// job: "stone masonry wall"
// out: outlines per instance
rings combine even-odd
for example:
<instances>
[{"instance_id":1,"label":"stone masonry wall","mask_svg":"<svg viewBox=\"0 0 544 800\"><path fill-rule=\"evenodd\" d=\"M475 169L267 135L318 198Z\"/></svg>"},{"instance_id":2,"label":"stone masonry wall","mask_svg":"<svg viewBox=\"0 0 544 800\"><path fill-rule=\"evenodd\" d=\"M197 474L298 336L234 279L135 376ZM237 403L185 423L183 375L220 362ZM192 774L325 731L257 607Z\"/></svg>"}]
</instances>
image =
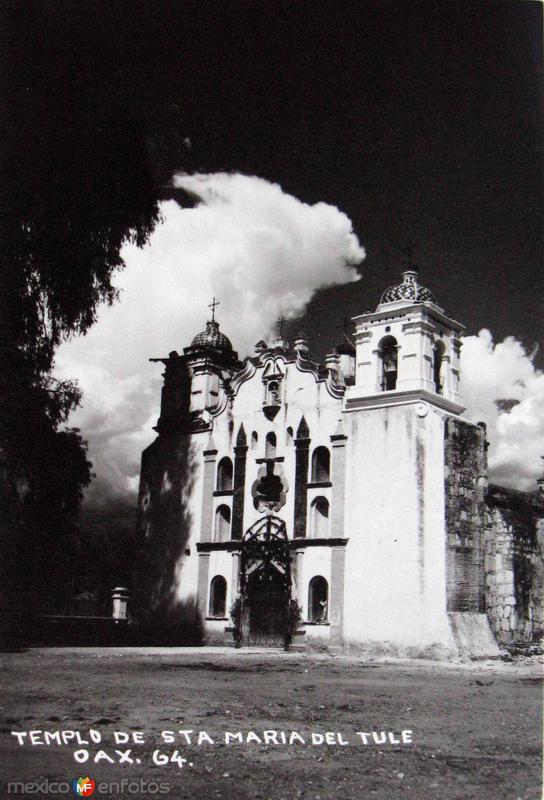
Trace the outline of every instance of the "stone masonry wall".
<instances>
[{"instance_id":1,"label":"stone masonry wall","mask_svg":"<svg viewBox=\"0 0 544 800\"><path fill-rule=\"evenodd\" d=\"M534 642L540 639L544 632L544 620L543 599L544 498L536 493L532 494L519 492L498 487L490 487L487 499L486 547L485 558L486 582L486 610L492 627L499 642L506 644Z\"/></svg>"},{"instance_id":2,"label":"stone masonry wall","mask_svg":"<svg viewBox=\"0 0 544 800\"><path fill-rule=\"evenodd\" d=\"M448 611L465 611L478 612L484 610L484 534L486 518L485 493L487 486L487 468L485 427L472 424L460 419L450 417L445 420L445 510L447 537L447 591Z\"/></svg>"}]
</instances>

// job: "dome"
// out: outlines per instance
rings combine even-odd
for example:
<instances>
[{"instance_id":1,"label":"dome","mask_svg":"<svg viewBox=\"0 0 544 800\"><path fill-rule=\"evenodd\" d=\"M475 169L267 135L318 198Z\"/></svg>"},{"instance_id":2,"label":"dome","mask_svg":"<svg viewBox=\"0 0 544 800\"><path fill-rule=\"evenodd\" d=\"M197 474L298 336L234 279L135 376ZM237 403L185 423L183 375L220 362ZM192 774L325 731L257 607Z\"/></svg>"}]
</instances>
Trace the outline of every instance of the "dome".
<instances>
[{"instance_id":1,"label":"dome","mask_svg":"<svg viewBox=\"0 0 544 800\"><path fill-rule=\"evenodd\" d=\"M401 283L388 287L383 293L381 299L380 304L403 301L416 302L429 302L436 303L436 299L431 291L419 283L417 270L412 268L403 273L403 279Z\"/></svg>"},{"instance_id":2,"label":"dome","mask_svg":"<svg viewBox=\"0 0 544 800\"><path fill-rule=\"evenodd\" d=\"M219 329L219 324L215 321L208 321L206 324L206 330L197 334L193 339L191 343L191 347L202 347L217 350L232 352L233 349L230 341Z\"/></svg>"}]
</instances>

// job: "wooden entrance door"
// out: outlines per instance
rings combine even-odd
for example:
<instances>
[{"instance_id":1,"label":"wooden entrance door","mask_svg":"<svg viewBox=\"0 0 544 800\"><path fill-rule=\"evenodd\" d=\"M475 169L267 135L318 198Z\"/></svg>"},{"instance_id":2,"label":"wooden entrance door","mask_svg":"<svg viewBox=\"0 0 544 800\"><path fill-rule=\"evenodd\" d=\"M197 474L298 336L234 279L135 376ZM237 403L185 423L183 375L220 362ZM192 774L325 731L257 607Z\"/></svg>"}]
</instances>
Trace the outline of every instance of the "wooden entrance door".
<instances>
[{"instance_id":1,"label":"wooden entrance door","mask_svg":"<svg viewBox=\"0 0 544 800\"><path fill-rule=\"evenodd\" d=\"M243 539L241 551L240 592L243 610L242 617L243 621L242 629L243 643L249 645L284 646L287 617L286 612L291 596L290 554L285 522L269 514L255 523L246 532Z\"/></svg>"},{"instance_id":2,"label":"wooden entrance door","mask_svg":"<svg viewBox=\"0 0 544 800\"><path fill-rule=\"evenodd\" d=\"M285 590L283 578L276 569L270 567L266 569L255 570L249 577L247 585L248 645L253 646L283 646L285 638Z\"/></svg>"}]
</instances>

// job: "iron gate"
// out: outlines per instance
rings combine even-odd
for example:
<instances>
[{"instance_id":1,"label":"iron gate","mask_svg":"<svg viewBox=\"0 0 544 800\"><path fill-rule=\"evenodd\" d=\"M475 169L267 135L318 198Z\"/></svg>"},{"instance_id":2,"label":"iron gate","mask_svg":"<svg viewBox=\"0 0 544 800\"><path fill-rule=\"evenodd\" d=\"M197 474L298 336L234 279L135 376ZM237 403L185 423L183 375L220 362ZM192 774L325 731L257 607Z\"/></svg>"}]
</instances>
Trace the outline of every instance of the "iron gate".
<instances>
[{"instance_id":1,"label":"iron gate","mask_svg":"<svg viewBox=\"0 0 544 800\"><path fill-rule=\"evenodd\" d=\"M243 643L249 645L282 646L285 644L288 605L291 598L291 580L290 557L286 527L282 520L272 515L268 515L249 528L244 535L241 552L240 575L240 593L242 605L242 621Z\"/></svg>"}]
</instances>

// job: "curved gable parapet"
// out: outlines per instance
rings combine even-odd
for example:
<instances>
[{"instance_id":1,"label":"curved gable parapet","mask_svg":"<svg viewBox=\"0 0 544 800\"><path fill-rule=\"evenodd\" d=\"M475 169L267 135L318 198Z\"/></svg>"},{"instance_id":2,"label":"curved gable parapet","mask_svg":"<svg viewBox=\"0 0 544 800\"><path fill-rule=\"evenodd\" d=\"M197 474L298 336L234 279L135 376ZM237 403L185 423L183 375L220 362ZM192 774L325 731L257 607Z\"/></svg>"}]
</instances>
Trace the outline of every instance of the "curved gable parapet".
<instances>
[{"instance_id":1,"label":"curved gable parapet","mask_svg":"<svg viewBox=\"0 0 544 800\"><path fill-rule=\"evenodd\" d=\"M247 357L243 363L242 369L233 376L230 383L231 392L231 396L235 397L243 383L251 379L255 374L260 360L257 358L253 358Z\"/></svg>"},{"instance_id":2,"label":"curved gable parapet","mask_svg":"<svg viewBox=\"0 0 544 800\"><path fill-rule=\"evenodd\" d=\"M285 353L281 353L268 351L261 356L260 363L259 365L263 367L262 374L263 382L276 379L280 381L284 379L287 371L286 366L294 361L292 358L288 358Z\"/></svg>"},{"instance_id":3,"label":"curved gable parapet","mask_svg":"<svg viewBox=\"0 0 544 800\"><path fill-rule=\"evenodd\" d=\"M326 379L327 375L327 371L326 368L306 356L304 351L298 350L295 363L297 368L301 372L311 373L314 375L316 382Z\"/></svg>"},{"instance_id":4,"label":"curved gable parapet","mask_svg":"<svg viewBox=\"0 0 544 800\"><path fill-rule=\"evenodd\" d=\"M270 375L277 371L283 376L285 375L285 364L290 363L293 359L287 358L285 353L278 348L262 351L258 356L246 358L242 365L242 369L232 376L230 383L230 393L232 397L236 396L241 386L255 375L259 367L263 367L263 375ZM281 363L281 367L277 366Z\"/></svg>"},{"instance_id":5,"label":"curved gable parapet","mask_svg":"<svg viewBox=\"0 0 544 800\"><path fill-rule=\"evenodd\" d=\"M329 370L326 380L325 385L329 395L336 399L340 399L344 396L346 389L346 385L338 379L338 375L334 370Z\"/></svg>"},{"instance_id":6,"label":"curved gable parapet","mask_svg":"<svg viewBox=\"0 0 544 800\"><path fill-rule=\"evenodd\" d=\"M233 389L233 379L231 378L229 373L223 372L221 378L218 396L216 405L212 408L208 409L212 417L216 417L223 413L227 407L228 403L233 399L235 393Z\"/></svg>"},{"instance_id":7,"label":"curved gable parapet","mask_svg":"<svg viewBox=\"0 0 544 800\"><path fill-rule=\"evenodd\" d=\"M229 398L232 396L223 389L220 393L217 405L212 409L209 410L210 416L212 417L216 417L222 414L225 410L228 404Z\"/></svg>"},{"instance_id":8,"label":"curved gable parapet","mask_svg":"<svg viewBox=\"0 0 544 800\"><path fill-rule=\"evenodd\" d=\"M304 352L297 351L296 366L300 372L313 374L317 383L324 382L328 393L332 397L336 399L342 398L345 392L345 386L343 382L339 380L337 372L317 363L305 356Z\"/></svg>"},{"instance_id":9,"label":"curved gable parapet","mask_svg":"<svg viewBox=\"0 0 544 800\"><path fill-rule=\"evenodd\" d=\"M295 353L288 353L278 348L269 348L260 352L254 357L247 357L243 363L241 369L233 375L222 387L218 403L211 413L215 417L219 416L226 408L229 401L233 402L243 385L252 379L259 372L265 385L275 379L282 381L286 376L288 366L293 365L298 372L311 374L314 378L316 384L323 383L328 394L335 399L341 399L345 392L345 385L338 371L320 364L308 357L307 352L299 350Z\"/></svg>"}]
</instances>

